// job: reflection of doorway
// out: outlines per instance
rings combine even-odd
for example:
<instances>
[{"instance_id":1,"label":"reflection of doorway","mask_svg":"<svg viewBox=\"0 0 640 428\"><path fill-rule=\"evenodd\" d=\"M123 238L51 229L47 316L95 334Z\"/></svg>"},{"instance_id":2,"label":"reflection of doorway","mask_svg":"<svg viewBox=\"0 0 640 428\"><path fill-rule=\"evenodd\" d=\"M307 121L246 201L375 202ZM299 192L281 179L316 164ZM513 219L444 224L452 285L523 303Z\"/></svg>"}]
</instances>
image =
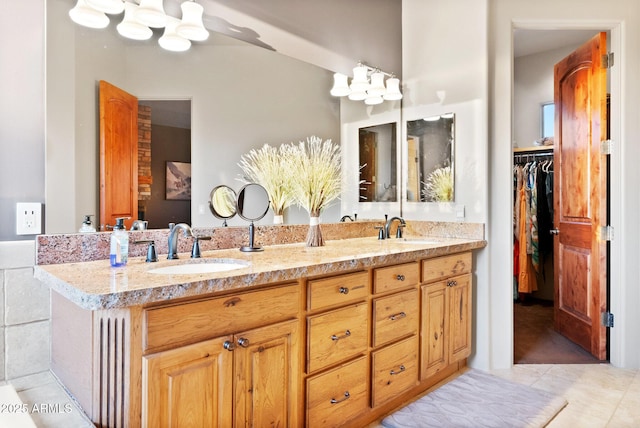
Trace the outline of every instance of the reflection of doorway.
<instances>
[{"instance_id":1,"label":"reflection of doorway","mask_svg":"<svg viewBox=\"0 0 640 428\"><path fill-rule=\"evenodd\" d=\"M191 163L191 100L139 100L139 110L148 112L147 120L139 133L142 142L148 137L149 148L146 159L149 170L149 186L146 192L139 191L138 218L148 221L149 228L167 228L169 223L191 222L191 200L182 200L168 199L166 195L166 174L167 162ZM139 157L139 163L143 162L143 156Z\"/></svg>"},{"instance_id":2,"label":"reflection of doorway","mask_svg":"<svg viewBox=\"0 0 640 428\"><path fill-rule=\"evenodd\" d=\"M376 170L377 160L377 132L361 129L359 131L359 161L361 165L360 176L361 185L360 183L359 202L373 202L377 200L376 196L377 182Z\"/></svg>"},{"instance_id":3,"label":"reflection of doorway","mask_svg":"<svg viewBox=\"0 0 640 428\"><path fill-rule=\"evenodd\" d=\"M419 151L419 138L414 136L408 136L407 139L408 156L407 157L408 167L407 190L407 194L406 196L408 201L420 201L420 184L419 161L420 154Z\"/></svg>"},{"instance_id":4,"label":"reflection of doorway","mask_svg":"<svg viewBox=\"0 0 640 428\"><path fill-rule=\"evenodd\" d=\"M514 336L515 345L514 349L515 353L514 358L514 362L533 362L529 360L519 361L517 360L523 356L517 353L523 349L517 350L523 347L523 338L517 336L521 333L526 330L518 323L527 322L537 322L535 316L531 318L531 306L539 303L535 298L529 301L526 307L514 306ZM549 326L546 331L541 332L546 334L547 339L552 338L546 346L550 347L544 352L542 352L544 358L548 358L548 360L542 361L538 360L537 363L562 363L573 362L562 359L562 356L556 352L562 352L563 347L573 345L570 341L568 345L562 342L567 340L564 337L557 335L551 326ZM513 134L517 145L521 147L523 146L522 141L518 141L517 135L524 127L522 124L522 117L518 116L517 111L525 108L519 103L518 92L519 85L522 85L522 81L527 79L518 79L518 58L514 58L514 111L514 119L513 123L514 129ZM550 56L553 54L560 55L560 51L565 50L558 59L552 61L552 64L547 66L549 69L544 71L552 76L553 74L553 63L555 63L561 58L570 53L578 44L573 44L570 49L561 47L556 49L548 54ZM553 269L552 273L553 277L557 279L559 275L567 279L567 275L571 276L571 274L566 271L568 267L572 266L571 261L576 262L575 257L573 260L567 259L560 265L561 267L558 273L558 269ZM592 318L590 322L597 325L594 329L598 329L599 319L600 318L599 309L588 308L588 312ZM578 281L575 281L576 285L586 290L594 285L591 278L583 278ZM540 313L545 312L547 315L551 313L548 300L542 298L542 304L540 309ZM587 305L588 298L583 299L579 296L580 292L577 295L575 303L579 303L579 305L572 309L575 313L580 306L581 305ZM527 32L529 36L543 35L543 33L547 36L549 35L547 31L539 31L529 30ZM556 304L562 298L566 299L570 296L567 293L564 297L556 295L551 295L551 305L555 300ZM531 56L530 60L540 64L544 61L540 60L546 58L541 54L535 57L535 59ZM591 234L587 234L586 237L583 233L583 237L584 237L591 242L597 242L598 238ZM536 109L536 118L538 118L541 111L540 107L540 103L536 103L532 108ZM597 31L591 31L589 35L582 34L581 37L583 37L582 42L590 38ZM526 69L525 73L529 72L534 73L536 71L532 71L530 66L524 68L525 60L521 60L521 67ZM580 355L575 362L588 362L589 358L584 359L584 355ZM564 200L567 196L566 192L568 191L567 187L571 188L574 183L568 186L564 182L565 190L565 197L561 199ZM529 337L527 340L540 342L543 339L533 337ZM590 351L595 353L600 359L605 359L602 354L590 349ZM531 145L531 142L536 138L531 138L526 141L524 145ZM548 95L537 101L545 101L552 98ZM598 260L593 260L589 261L587 257L582 261L587 260L585 263L596 263ZM590 155L584 153L582 160L587 159L588 161ZM554 198L558 198L558 195L562 195L562 192L554 192ZM537 326L527 325L528 330L534 329ZM586 171L587 177L595 175ZM539 128L539 120L535 125L538 130ZM591 358L591 362L595 362L598 360ZM603 282L606 288L606 277ZM571 326L565 326L565 330L568 327L571 331ZM572 192L572 196L575 197L576 192ZM583 196L588 199L590 194ZM515 37L516 43L517 43L519 37ZM584 165L580 165L582 170L584 170ZM562 272L563 267L565 271L564 276ZM566 234L560 234L568 236L568 229ZM535 292L530 295L535 297ZM565 159L566 162L573 159ZM547 296L542 296L548 298L549 296L547 292ZM525 314L524 321L523 320L523 313ZM572 276L577 278L577 274ZM557 337L552 337L555 333ZM545 272L548 276L549 271ZM557 35L554 39L558 39ZM561 135L565 135L564 131ZM585 316L586 312L581 316ZM558 205L556 202L556 208ZM588 265L585 269L588 269ZM591 348L588 345L587 348Z\"/></svg>"}]
</instances>

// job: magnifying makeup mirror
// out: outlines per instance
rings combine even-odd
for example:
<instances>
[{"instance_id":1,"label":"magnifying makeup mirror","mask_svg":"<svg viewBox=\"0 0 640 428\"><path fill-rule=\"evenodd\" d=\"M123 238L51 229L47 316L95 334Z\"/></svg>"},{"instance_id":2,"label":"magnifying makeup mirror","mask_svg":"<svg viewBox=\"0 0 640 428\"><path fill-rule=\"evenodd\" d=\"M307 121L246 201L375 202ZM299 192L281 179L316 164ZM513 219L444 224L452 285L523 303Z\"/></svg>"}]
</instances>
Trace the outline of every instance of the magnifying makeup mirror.
<instances>
[{"instance_id":1,"label":"magnifying makeup mirror","mask_svg":"<svg viewBox=\"0 0 640 428\"><path fill-rule=\"evenodd\" d=\"M269 197L265 188L258 184L254 183L250 183L242 187L238 194L236 206L237 214L243 219L250 222L249 231L249 245L240 247L240 251L249 252L263 251L263 247L254 245L254 222L263 218L267 213L269 209Z\"/></svg>"},{"instance_id":2,"label":"magnifying makeup mirror","mask_svg":"<svg viewBox=\"0 0 640 428\"><path fill-rule=\"evenodd\" d=\"M223 220L223 226L227 227L227 220L235 216L237 212L236 205L236 199L237 199L235 191L228 186L224 185L221 185L214 187L210 194L209 206L212 213L216 218Z\"/></svg>"}]
</instances>

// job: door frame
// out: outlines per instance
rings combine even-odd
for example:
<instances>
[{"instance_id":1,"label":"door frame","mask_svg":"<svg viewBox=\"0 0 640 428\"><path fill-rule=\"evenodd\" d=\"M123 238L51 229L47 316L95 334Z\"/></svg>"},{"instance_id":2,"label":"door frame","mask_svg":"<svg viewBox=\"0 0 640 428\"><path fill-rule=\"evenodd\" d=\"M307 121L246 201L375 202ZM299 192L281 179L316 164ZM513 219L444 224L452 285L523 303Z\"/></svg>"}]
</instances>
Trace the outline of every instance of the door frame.
<instances>
[{"instance_id":1,"label":"door frame","mask_svg":"<svg viewBox=\"0 0 640 428\"><path fill-rule=\"evenodd\" d=\"M512 221L513 209L510 195L512 187L511 179L512 139L513 134L512 119L513 93L513 28L548 30L573 29L601 31L610 31L610 49L618 55L617 65L612 68L610 73L611 113L611 140L622 141L623 118L621 109L623 90L622 80L623 68L622 32L623 22L615 20L540 19L532 20L511 18L508 29L503 20L491 30L490 39L494 47L491 58L493 65L490 111L492 115L490 125L490 163L495 167L490 169L491 194L489 226L491 239L489 253L489 282L495 285L490 298L491 315L488 334L490 338L488 367L493 368L509 368L513 366L513 327L506 333L504 326L513 326L513 257L508 255L512 250ZM610 286L612 291L609 300L610 310L620 319L626 319L620 288L622 284L622 239L613 239L610 248ZM610 196L611 216L608 222L613 226L621 224L622 210L621 190L622 184L620 151L615 151L610 157ZM621 359L624 354L623 332L611 329L609 342L610 360L614 365L621 365ZM504 266L505 258L509 258L508 269ZM508 30L509 38L503 38Z\"/></svg>"}]
</instances>

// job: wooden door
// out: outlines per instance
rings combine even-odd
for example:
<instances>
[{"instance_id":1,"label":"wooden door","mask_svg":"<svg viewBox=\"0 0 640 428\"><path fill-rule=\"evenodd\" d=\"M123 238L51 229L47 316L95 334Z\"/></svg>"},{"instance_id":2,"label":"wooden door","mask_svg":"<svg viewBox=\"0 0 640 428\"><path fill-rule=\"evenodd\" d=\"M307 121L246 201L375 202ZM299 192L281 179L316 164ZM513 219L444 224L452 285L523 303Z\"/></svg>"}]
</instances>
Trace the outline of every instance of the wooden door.
<instances>
[{"instance_id":1,"label":"wooden door","mask_svg":"<svg viewBox=\"0 0 640 428\"><path fill-rule=\"evenodd\" d=\"M471 275L463 275L447 280L447 284L449 288L449 352L450 356L449 360L449 364L468 357L471 352L471 329L472 307L471 300L472 296Z\"/></svg>"},{"instance_id":2,"label":"wooden door","mask_svg":"<svg viewBox=\"0 0 640 428\"><path fill-rule=\"evenodd\" d=\"M115 217L128 217L124 224L129 228L138 215L138 101L136 97L104 81L100 81L99 109L100 113L100 215L99 224L105 227L115 225Z\"/></svg>"},{"instance_id":3,"label":"wooden door","mask_svg":"<svg viewBox=\"0 0 640 428\"><path fill-rule=\"evenodd\" d=\"M298 321L294 320L252 330L236 335L236 348L234 352L235 427L294 427L300 425L299 414L299 375L302 371L298 356L299 352L297 341Z\"/></svg>"},{"instance_id":4,"label":"wooden door","mask_svg":"<svg viewBox=\"0 0 640 428\"><path fill-rule=\"evenodd\" d=\"M215 427L226 428L232 426L232 407L233 403L232 388L233 353L224 348L224 342L233 340L230 336L210 340L150 355L143 357L143 395L142 426L150 428L161 427L171 428L198 427Z\"/></svg>"},{"instance_id":5,"label":"wooden door","mask_svg":"<svg viewBox=\"0 0 640 428\"><path fill-rule=\"evenodd\" d=\"M449 360L448 340L449 332L449 302L447 290L446 281L441 281L431 284L422 286L422 311L423 315L421 323L421 359L420 380L422 381L436 374L448 366Z\"/></svg>"},{"instance_id":6,"label":"wooden door","mask_svg":"<svg viewBox=\"0 0 640 428\"><path fill-rule=\"evenodd\" d=\"M556 64L554 72L555 131L554 158L554 225L559 232L554 239L554 257L555 279L554 314L556 330L584 348L603 361L607 357L606 328L601 325L601 315L607 308L607 297L606 242L601 235L601 227L606 225L607 178L606 159L600 150L601 141L606 139L606 70L602 66L602 57L606 52L606 33L601 33Z\"/></svg>"},{"instance_id":7,"label":"wooden door","mask_svg":"<svg viewBox=\"0 0 640 428\"><path fill-rule=\"evenodd\" d=\"M421 201L420 188L419 157L419 138L415 137L409 136L407 140L408 153L407 160L408 167L407 190L407 201Z\"/></svg>"},{"instance_id":8,"label":"wooden door","mask_svg":"<svg viewBox=\"0 0 640 428\"><path fill-rule=\"evenodd\" d=\"M360 195L359 202L376 202L376 184L377 146L377 133L365 130L359 130L359 161L361 165L359 181L365 181L360 184Z\"/></svg>"}]
</instances>

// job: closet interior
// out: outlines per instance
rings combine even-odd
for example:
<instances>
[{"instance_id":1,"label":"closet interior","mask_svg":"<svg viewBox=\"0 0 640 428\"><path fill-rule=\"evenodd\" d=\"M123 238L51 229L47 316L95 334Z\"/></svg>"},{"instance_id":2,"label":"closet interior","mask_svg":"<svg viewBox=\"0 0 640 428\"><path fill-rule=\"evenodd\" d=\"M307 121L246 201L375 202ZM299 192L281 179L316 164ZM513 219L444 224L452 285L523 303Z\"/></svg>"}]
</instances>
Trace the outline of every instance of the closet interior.
<instances>
[{"instance_id":1,"label":"closet interior","mask_svg":"<svg viewBox=\"0 0 640 428\"><path fill-rule=\"evenodd\" d=\"M586 351L555 331L554 326L554 280L555 276L553 250L553 210L554 206L553 183L554 176L553 153L553 146L535 146L537 147L513 149L513 202L514 264L513 285L514 315L514 364L560 364L597 363L596 359Z\"/></svg>"}]
</instances>

